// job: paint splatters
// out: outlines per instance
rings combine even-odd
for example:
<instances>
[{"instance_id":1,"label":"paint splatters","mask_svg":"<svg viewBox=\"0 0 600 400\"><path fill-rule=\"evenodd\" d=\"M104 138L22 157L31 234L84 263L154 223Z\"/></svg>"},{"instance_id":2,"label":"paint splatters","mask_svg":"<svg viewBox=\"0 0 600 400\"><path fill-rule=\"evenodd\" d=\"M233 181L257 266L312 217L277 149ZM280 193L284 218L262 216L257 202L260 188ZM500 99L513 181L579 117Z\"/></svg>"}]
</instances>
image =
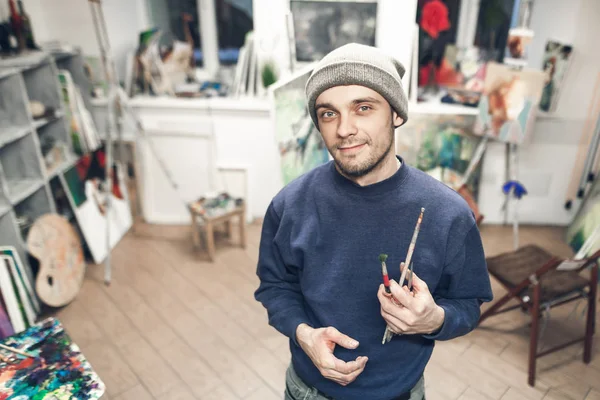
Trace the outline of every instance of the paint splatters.
<instances>
[{"instance_id":1,"label":"paint splatters","mask_svg":"<svg viewBox=\"0 0 600 400\"><path fill-rule=\"evenodd\" d=\"M104 384L92 369L89 363L64 330L59 321L54 318L50 318L20 333L4 339L3 344L34 354L36 358L19 359L15 364L0 363L0 400L10 400L25 399L37 400L98 399L104 394L105 388Z\"/></svg>"}]
</instances>

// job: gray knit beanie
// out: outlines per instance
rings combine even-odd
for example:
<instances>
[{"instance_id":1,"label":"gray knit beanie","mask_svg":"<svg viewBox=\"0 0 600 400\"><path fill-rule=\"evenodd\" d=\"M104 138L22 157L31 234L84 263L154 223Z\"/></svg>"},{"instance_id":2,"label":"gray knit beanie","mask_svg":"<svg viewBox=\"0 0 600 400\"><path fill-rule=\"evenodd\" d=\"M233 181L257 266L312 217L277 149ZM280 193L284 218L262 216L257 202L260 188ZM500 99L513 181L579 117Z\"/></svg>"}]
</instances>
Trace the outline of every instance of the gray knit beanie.
<instances>
[{"instance_id":1,"label":"gray knit beanie","mask_svg":"<svg viewBox=\"0 0 600 400\"><path fill-rule=\"evenodd\" d=\"M404 120L403 124L407 121L408 101L401 80L405 72L404 66L397 60L387 55L375 47L355 43L351 43L333 50L322 59L313 70L306 84L306 93L309 112L314 123L318 128L318 121L315 108L315 101L321 93L332 87L344 85L358 85L367 87L377 92L386 99L393 109Z\"/></svg>"}]
</instances>

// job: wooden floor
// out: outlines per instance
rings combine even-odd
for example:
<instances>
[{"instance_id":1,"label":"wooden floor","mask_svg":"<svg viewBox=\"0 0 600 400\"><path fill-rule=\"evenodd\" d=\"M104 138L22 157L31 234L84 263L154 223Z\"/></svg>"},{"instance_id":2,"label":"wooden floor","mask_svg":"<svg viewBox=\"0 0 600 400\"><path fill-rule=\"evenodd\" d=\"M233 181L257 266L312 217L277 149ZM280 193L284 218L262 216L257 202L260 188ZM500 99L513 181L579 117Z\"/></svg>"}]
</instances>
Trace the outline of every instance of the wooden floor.
<instances>
[{"instance_id":1,"label":"wooden floor","mask_svg":"<svg viewBox=\"0 0 600 400\"><path fill-rule=\"evenodd\" d=\"M287 340L267 324L266 311L252 297L258 283L255 273L261 225L250 225L247 250L218 243L217 259L214 264L206 262L202 251L192 252L189 230L183 227L155 227L138 224L113 251L113 283L108 287L102 283L103 266L89 266L84 285L77 300L56 314L107 385L107 399L118 400L168 399L173 400L203 399L220 400L237 399L260 400L283 399L285 369L289 360ZM596 345L592 364L586 367L581 360L582 346L572 347L539 360L539 376L536 388L528 387L526 373L527 351L527 317L518 310L490 320L467 336L449 342L438 342L426 371L427 400L546 399L600 400L600 346ZM573 306L553 312L544 335L549 342L583 332L582 305L567 319ZM561 254L570 255L569 250L562 241L562 230L555 228L535 228L521 227L521 244L535 242ZM510 227L483 227L481 231L488 256L511 249L512 237ZM501 288L494 282L495 296L503 294Z\"/></svg>"}]
</instances>

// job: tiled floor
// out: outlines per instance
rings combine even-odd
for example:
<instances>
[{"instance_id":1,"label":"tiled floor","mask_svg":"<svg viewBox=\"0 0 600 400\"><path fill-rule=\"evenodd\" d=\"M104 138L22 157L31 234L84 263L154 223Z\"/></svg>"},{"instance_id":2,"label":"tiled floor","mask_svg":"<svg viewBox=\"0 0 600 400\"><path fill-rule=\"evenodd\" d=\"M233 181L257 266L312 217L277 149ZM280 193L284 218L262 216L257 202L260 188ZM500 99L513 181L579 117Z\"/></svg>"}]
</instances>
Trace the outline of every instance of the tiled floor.
<instances>
[{"instance_id":1,"label":"tiled floor","mask_svg":"<svg viewBox=\"0 0 600 400\"><path fill-rule=\"evenodd\" d=\"M203 399L218 400L240 399L257 400L282 399L285 371L289 356L286 339L267 324L266 312L252 297L259 281L254 275L261 229L259 224L249 226L248 249L219 245L215 264L206 262L202 251L193 252L188 230L184 227L156 227L139 224L122 241L113 252L113 280L109 288L102 283L103 266L89 266L84 285L77 300L56 314L107 385L107 399L118 400L170 399L175 400ZM438 343L426 372L427 400L546 399L600 400L600 346L596 346L592 365L586 366L581 361L581 346L572 347L539 360L539 377L535 389L527 386L527 317L516 310L490 320L467 336L451 341ZM581 308L565 321L573 306L553 312L544 337L549 340L582 332ZM554 228L537 228L521 227L521 243L537 242L560 254L570 255L569 250L562 241L562 230ZM487 254L492 255L512 247L511 227L483 226L482 233ZM502 293L501 287L494 283L496 297Z\"/></svg>"}]
</instances>

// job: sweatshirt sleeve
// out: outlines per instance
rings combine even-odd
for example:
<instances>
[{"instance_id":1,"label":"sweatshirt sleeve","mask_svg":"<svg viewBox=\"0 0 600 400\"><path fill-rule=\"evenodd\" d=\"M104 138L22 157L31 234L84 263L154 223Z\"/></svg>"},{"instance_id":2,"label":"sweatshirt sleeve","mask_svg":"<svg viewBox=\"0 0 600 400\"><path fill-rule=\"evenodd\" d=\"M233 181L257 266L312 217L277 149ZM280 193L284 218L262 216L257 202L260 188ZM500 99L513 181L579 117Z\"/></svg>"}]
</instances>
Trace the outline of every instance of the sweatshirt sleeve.
<instances>
[{"instance_id":1,"label":"sweatshirt sleeve","mask_svg":"<svg viewBox=\"0 0 600 400\"><path fill-rule=\"evenodd\" d=\"M442 327L431 335L423 335L427 338L435 340L449 340L467 334L477 326L480 316L480 307L482 303L492 301L493 295L482 243L478 228L475 224L467 234L459 250L444 267L442 278L443 286L433 294L436 303L445 310L445 318Z\"/></svg>"},{"instance_id":2,"label":"sweatshirt sleeve","mask_svg":"<svg viewBox=\"0 0 600 400\"><path fill-rule=\"evenodd\" d=\"M269 324L281 333L290 338L297 344L295 332L298 325L302 323L309 323L304 307L304 301L299 282L298 269L285 263L275 239L278 233L280 220L274 208L272 202L267 210L263 224L258 256L257 275L261 281L255 293L255 299L261 303L267 309Z\"/></svg>"}]
</instances>

